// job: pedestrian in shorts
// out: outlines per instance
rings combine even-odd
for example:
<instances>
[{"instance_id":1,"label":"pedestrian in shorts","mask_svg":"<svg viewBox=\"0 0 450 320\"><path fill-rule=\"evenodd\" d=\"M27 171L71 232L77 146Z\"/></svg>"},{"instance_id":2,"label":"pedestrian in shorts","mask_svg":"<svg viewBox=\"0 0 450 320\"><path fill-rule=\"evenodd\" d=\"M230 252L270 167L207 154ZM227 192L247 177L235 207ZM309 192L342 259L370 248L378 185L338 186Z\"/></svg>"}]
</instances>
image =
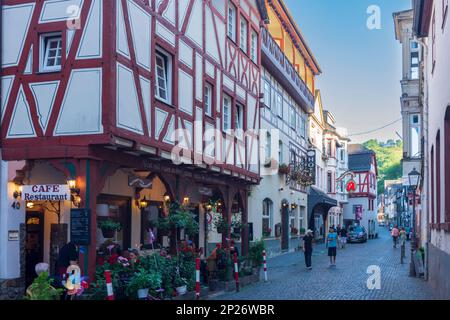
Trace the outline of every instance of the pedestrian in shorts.
<instances>
[{"instance_id":1,"label":"pedestrian in shorts","mask_svg":"<svg viewBox=\"0 0 450 320\"><path fill-rule=\"evenodd\" d=\"M328 250L328 255L330 258L330 267L336 265L337 245L337 233L336 233L334 228L330 227L329 232L327 238L327 243L326 243Z\"/></svg>"}]
</instances>

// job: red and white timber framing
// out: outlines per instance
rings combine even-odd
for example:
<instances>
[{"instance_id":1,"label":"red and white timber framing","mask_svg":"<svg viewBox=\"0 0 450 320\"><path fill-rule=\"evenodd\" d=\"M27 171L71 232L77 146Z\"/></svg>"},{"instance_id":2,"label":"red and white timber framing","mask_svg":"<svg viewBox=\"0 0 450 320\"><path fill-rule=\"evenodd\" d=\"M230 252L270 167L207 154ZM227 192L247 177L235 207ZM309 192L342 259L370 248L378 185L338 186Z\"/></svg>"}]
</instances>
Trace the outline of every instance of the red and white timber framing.
<instances>
[{"instance_id":1,"label":"red and white timber framing","mask_svg":"<svg viewBox=\"0 0 450 320\"><path fill-rule=\"evenodd\" d=\"M3 51L2 68L1 133L3 160L75 158L98 158L91 147L106 146L114 149L126 145L130 154L167 157L176 142L173 138L174 130L182 128L190 132L185 148L198 155L204 150L203 132L214 127L222 132L222 104L224 94L229 95L234 102L244 105L244 130L259 130L260 55L257 64L233 41L227 37L228 1L193 0L3 0L2 18L15 24L4 24L3 37L10 45ZM223 162L228 154L231 160L223 164L204 167L252 183L259 182L258 138L254 136L219 148L214 156ZM155 98L155 50L162 50L170 56L172 61L170 69L171 100L168 104ZM42 35L52 33L62 34L62 62L60 71L43 73L40 69L43 48ZM261 16L253 0L230 0L237 8L237 19L245 18L248 22L247 44L250 52L251 29L259 35ZM204 110L204 87L207 81L212 85L214 93L212 117L206 116ZM241 23L237 23L236 37L239 41ZM235 123L235 109L233 108L231 123ZM201 126L195 126L193 121L200 121Z\"/></svg>"}]
</instances>

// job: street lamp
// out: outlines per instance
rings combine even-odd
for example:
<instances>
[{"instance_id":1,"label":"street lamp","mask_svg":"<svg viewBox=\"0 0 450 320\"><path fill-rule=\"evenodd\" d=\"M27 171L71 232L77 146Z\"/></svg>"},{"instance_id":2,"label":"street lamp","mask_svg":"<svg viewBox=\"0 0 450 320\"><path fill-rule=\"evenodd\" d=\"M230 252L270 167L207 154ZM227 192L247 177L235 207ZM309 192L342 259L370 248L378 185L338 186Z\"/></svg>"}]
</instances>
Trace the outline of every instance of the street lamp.
<instances>
[{"instance_id":1,"label":"street lamp","mask_svg":"<svg viewBox=\"0 0 450 320\"><path fill-rule=\"evenodd\" d=\"M415 214L416 192L417 186L419 185L420 175L420 173L414 168L408 175L410 188L412 189L413 195L413 210L411 219L412 235L410 246L411 248L410 273L410 276L415 276L415 270L413 258L415 246L417 245L415 244L416 238L416 231L415 218L416 212Z\"/></svg>"}]
</instances>

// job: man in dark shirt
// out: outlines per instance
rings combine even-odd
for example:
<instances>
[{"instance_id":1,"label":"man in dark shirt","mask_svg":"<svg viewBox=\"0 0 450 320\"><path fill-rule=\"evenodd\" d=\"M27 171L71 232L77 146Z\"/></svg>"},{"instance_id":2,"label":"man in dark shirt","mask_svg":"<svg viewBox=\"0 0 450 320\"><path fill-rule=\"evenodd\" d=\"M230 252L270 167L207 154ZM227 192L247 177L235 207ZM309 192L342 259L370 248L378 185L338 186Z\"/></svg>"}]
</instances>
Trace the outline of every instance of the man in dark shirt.
<instances>
[{"instance_id":1,"label":"man in dark shirt","mask_svg":"<svg viewBox=\"0 0 450 320\"><path fill-rule=\"evenodd\" d=\"M345 227L343 227L340 231L339 235L340 237L341 248L345 249L345 245L347 241L347 231Z\"/></svg>"},{"instance_id":2,"label":"man in dark shirt","mask_svg":"<svg viewBox=\"0 0 450 320\"><path fill-rule=\"evenodd\" d=\"M308 230L303 238L303 248L305 259L306 266L308 270L312 270L312 252L313 250L312 245L314 237L313 235L313 231L312 230Z\"/></svg>"},{"instance_id":3,"label":"man in dark shirt","mask_svg":"<svg viewBox=\"0 0 450 320\"><path fill-rule=\"evenodd\" d=\"M59 254L57 262L57 268L58 272L61 276L66 273L67 268L71 265L77 265L79 257L77 247L73 242L69 242L61 248Z\"/></svg>"}]
</instances>

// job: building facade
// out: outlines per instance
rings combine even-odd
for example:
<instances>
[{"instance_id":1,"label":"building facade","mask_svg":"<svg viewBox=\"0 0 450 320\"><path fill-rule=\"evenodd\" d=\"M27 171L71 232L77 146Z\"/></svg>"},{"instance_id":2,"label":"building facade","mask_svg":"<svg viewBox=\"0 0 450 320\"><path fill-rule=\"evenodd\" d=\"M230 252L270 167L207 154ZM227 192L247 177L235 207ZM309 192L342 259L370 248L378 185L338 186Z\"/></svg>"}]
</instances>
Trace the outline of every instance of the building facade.
<instances>
[{"instance_id":1,"label":"building facade","mask_svg":"<svg viewBox=\"0 0 450 320\"><path fill-rule=\"evenodd\" d=\"M447 57L450 53L450 25L448 20L449 4L446 0L438 1L413 1L414 19L414 33L419 38L424 58L420 77L422 90L421 100L423 105L422 111L425 125L424 136L424 159L420 170L423 181L419 187L421 194L425 192L426 196L420 198L421 202L416 220L420 229L420 242L415 245L425 248L426 266L426 275L438 297L446 299L450 298L450 277L447 271L450 267L450 163L449 159L450 151L450 93L448 89L450 65Z\"/></svg>"},{"instance_id":2,"label":"building facade","mask_svg":"<svg viewBox=\"0 0 450 320\"><path fill-rule=\"evenodd\" d=\"M213 1L74 0L6 1L2 9L4 47L2 57L2 87L1 124L2 158L10 163L2 162L2 182L7 183L7 192L1 194L1 263L0 279L27 279L33 275L35 263L45 261L52 265L61 245L76 236L84 236L80 258L83 273L93 277L99 248L107 241L98 227L101 221L110 220L120 223L122 228L112 239L123 248L143 247L149 243L149 229L156 234L158 247L173 246L177 239L189 237L182 232L174 238L158 233L154 221L168 214L171 202L183 203L199 221L199 234L189 239L206 252L215 243L231 237L230 227L219 236L211 225L211 217L216 213L230 224L234 218L246 225L248 218L248 191L260 178L258 129L260 125L259 101L260 87L260 47L261 1L245 0ZM38 198L35 191L45 189L49 184L60 191L61 201L43 201L45 194ZM238 236L244 254L248 247L248 229L243 227ZM70 222L81 212L85 215L85 229L78 229ZM30 187L31 198L23 198ZM211 212L211 201L218 212ZM24 254L19 248L28 248Z\"/></svg>"},{"instance_id":3,"label":"building facade","mask_svg":"<svg viewBox=\"0 0 450 320\"><path fill-rule=\"evenodd\" d=\"M349 202L344 209L344 224L347 226L356 224L362 226L366 229L369 238L376 236L378 224L377 221L378 208L377 199L377 178L378 174L376 156L374 152L359 144L350 144L348 148L349 158L349 170L353 175L354 187L349 194Z\"/></svg>"},{"instance_id":4,"label":"building facade","mask_svg":"<svg viewBox=\"0 0 450 320\"><path fill-rule=\"evenodd\" d=\"M320 69L306 43L282 1L268 1L264 3L267 16L267 24L262 28L261 87L263 98L261 109L261 147L264 153L260 170L262 179L260 184L252 188L249 200L249 221L252 226L254 240L263 238L266 243L268 255L272 256L298 247L298 236L308 226L306 186L300 184L292 178L294 172L301 168L307 156L308 146L307 117L314 107L314 77L320 73Z\"/></svg>"},{"instance_id":5,"label":"building facade","mask_svg":"<svg viewBox=\"0 0 450 320\"><path fill-rule=\"evenodd\" d=\"M328 227L343 225L343 215L344 207L348 202L348 193L346 189L347 182L351 179L348 173L348 153L347 148L349 140L347 137L346 129L337 127L334 117L330 112L323 109L323 105L322 96L320 90L316 90L316 100L314 113L310 114L308 123L309 133L309 141L316 154L315 183L309 190L309 200L310 225L317 239L323 239L327 233Z\"/></svg>"}]
</instances>

